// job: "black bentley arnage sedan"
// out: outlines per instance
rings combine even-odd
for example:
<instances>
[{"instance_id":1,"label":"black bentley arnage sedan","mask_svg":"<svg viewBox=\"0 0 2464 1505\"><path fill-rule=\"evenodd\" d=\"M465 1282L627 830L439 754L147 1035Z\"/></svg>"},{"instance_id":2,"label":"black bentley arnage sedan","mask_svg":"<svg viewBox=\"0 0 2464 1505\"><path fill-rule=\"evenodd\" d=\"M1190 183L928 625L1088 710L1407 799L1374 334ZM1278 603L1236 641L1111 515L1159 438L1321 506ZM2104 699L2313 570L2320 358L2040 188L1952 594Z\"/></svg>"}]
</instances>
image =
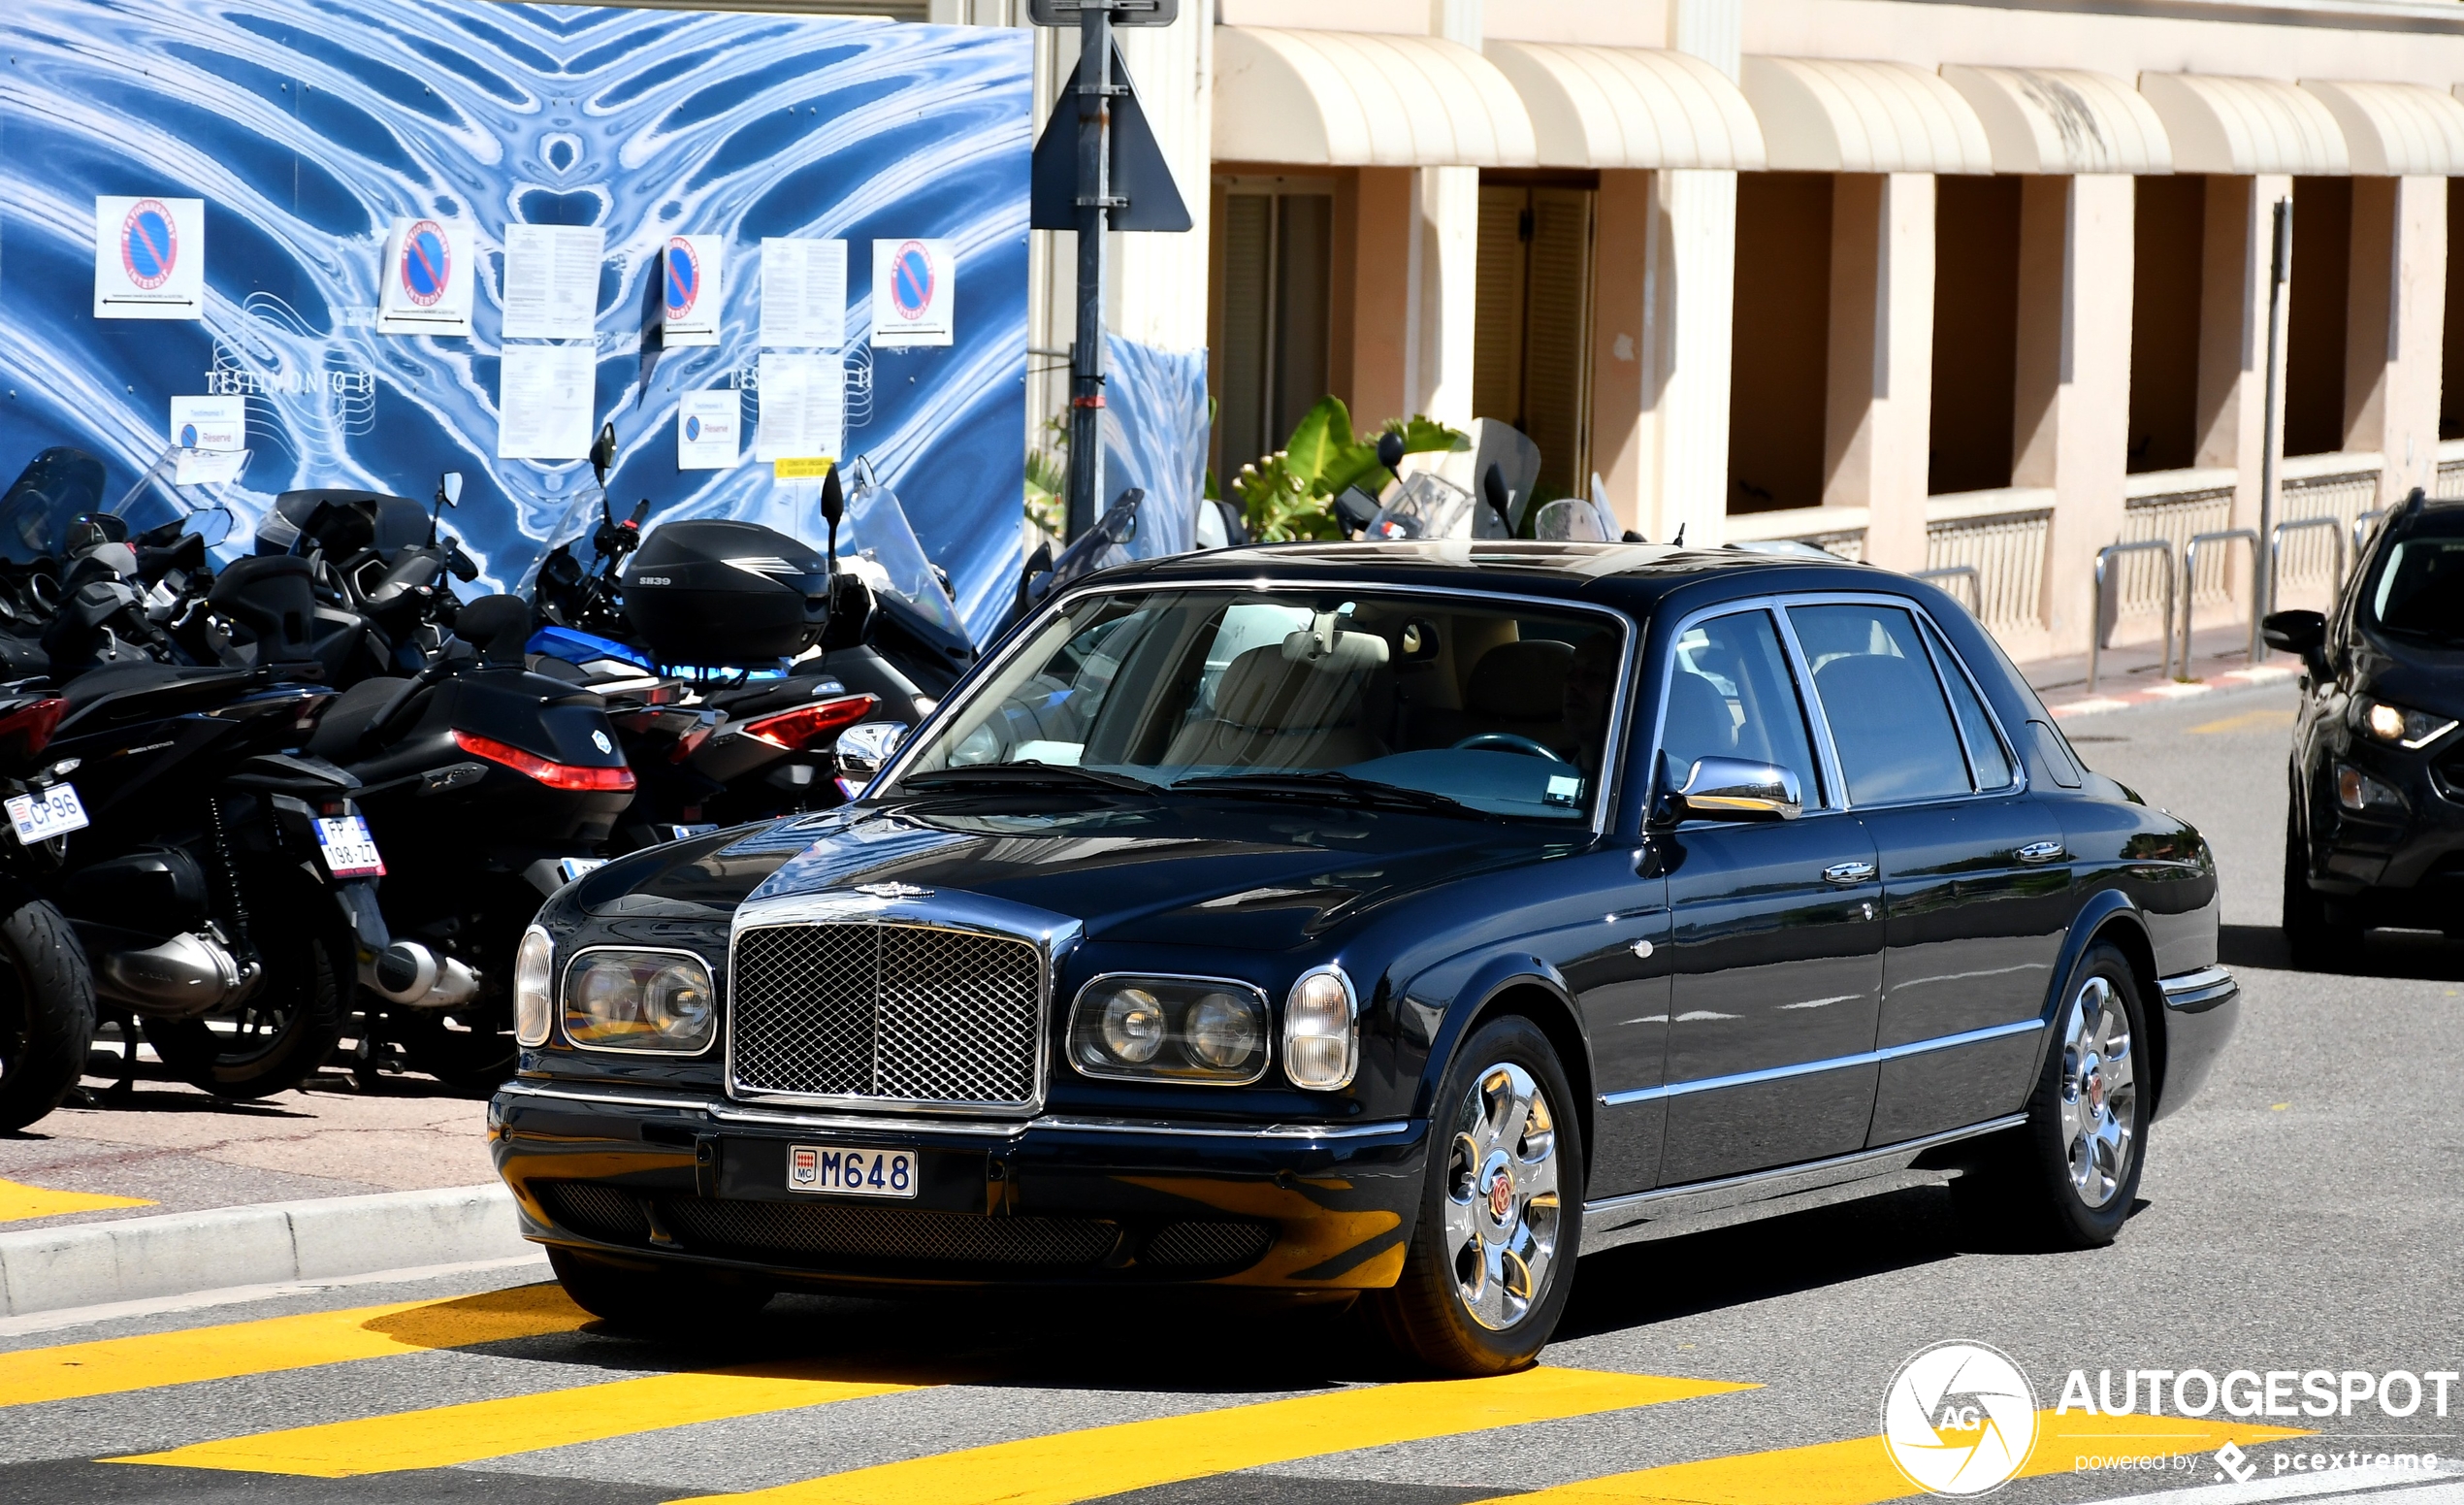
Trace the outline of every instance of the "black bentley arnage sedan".
<instances>
[{"instance_id":1,"label":"black bentley arnage sedan","mask_svg":"<svg viewBox=\"0 0 2464 1505\"><path fill-rule=\"evenodd\" d=\"M2071 1248L2114 1239L2134 1199L2154 1121L2191 1096L2234 1025L2239 992L2217 961L2217 872L2199 833L2083 767L2028 688L1966 612L1934 588L1863 566L1641 545L1474 542L1266 547L1190 555L1096 576L1028 618L883 761L864 795L843 809L652 848L570 884L543 909L517 969L521 1070L491 1106L496 1161L575 1300L619 1322L697 1321L755 1307L784 1286L1217 1285L1368 1303L1405 1354L1441 1370L1486 1373L1528 1361L1558 1323L1581 1252L1914 1167L1958 1171L1952 1194L1999 1237Z\"/></svg>"}]
</instances>

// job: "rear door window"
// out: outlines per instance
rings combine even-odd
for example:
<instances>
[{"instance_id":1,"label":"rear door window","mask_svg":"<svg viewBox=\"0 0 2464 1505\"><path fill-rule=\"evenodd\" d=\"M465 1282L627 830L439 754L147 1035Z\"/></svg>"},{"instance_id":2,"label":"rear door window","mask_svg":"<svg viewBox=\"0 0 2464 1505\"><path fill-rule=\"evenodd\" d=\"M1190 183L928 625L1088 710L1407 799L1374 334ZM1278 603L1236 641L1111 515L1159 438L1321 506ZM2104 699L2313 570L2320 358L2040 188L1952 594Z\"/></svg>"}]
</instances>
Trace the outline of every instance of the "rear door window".
<instances>
[{"instance_id":1,"label":"rear door window","mask_svg":"<svg viewBox=\"0 0 2464 1505\"><path fill-rule=\"evenodd\" d=\"M1910 610L1870 603L1789 606L1788 613L1812 673L1815 695L1830 728L1851 804L1894 803L1966 795L1972 791L1967 765L1944 692Z\"/></svg>"},{"instance_id":2,"label":"rear door window","mask_svg":"<svg viewBox=\"0 0 2464 1505\"><path fill-rule=\"evenodd\" d=\"M1925 623L1925 637L1936 657L1971 764L1975 788L1983 792L2005 789L2015 781L2014 767L1982 703L1959 660L1935 629Z\"/></svg>"}]
</instances>

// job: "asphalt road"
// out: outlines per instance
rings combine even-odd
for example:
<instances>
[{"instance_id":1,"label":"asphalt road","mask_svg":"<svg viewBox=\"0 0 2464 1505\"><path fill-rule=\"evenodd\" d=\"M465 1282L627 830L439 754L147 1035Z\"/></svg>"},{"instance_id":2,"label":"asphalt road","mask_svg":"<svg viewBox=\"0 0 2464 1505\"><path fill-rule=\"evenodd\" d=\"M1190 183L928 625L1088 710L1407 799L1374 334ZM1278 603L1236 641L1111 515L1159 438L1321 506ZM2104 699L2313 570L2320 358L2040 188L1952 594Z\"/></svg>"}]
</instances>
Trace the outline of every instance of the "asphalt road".
<instances>
[{"instance_id":1,"label":"asphalt road","mask_svg":"<svg viewBox=\"0 0 2464 1505\"><path fill-rule=\"evenodd\" d=\"M2126 1370L2331 1371L2338 1377L2464 1370L2464 949L2427 936L2376 936L2358 976L2287 971L2275 927L2289 693L2276 689L2093 717L2069 728L2089 761L2206 830L2224 870L2225 956L2248 991L2242 1031L2199 1100L2154 1129L2140 1208L2111 1250L2028 1257L1964 1247L1935 1186L1607 1253L1584 1261L1569 1318L1540 1371L1496 1382L1399 1383L1342 1325L1203 1307L1118 1303L1106 1295L903 1304L783 1298L754 1331L665 1347L595 1331L528 1268L29 1331L1 1325L0 1501L660 1501L759 1489L777 1501L1138 1501L1142 1505L1269 1505L1307 1500L1442 1505L1547 1490L1552 1501L1863 1502L1912 1495L1873 1440L1887 1385L1912 1353L1947 1339L1992 1344L2014 1359L2049 1410L2074 1369L2120 1391ZM2198 1488L2185 1502L2340 1496L2357 1489L2410 1505L2464 1502L2464 1381L2401 1419L2363 1399L2350 1417L2061 1417L2054 1458L2136 1455L2149 1466L2054 1471L2008 1484L1996 1498L2018 1502L2110 1500ZM2449 1461L2438 1476L2313 1462L2428 1452ZM2222 1483L2227 1440L2251 1482Z\"/></svg>"}]
</instances>

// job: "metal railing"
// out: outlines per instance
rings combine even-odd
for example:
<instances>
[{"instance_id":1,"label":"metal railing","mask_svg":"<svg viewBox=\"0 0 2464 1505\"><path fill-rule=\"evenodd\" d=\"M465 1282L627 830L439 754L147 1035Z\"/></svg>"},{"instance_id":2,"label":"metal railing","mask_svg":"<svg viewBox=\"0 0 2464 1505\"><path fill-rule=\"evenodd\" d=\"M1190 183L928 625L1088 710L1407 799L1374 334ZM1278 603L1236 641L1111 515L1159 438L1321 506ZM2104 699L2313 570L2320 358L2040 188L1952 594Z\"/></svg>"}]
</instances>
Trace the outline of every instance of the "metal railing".
<instances>
[{"instance_id":1,"label":"metal railing","mask_svg":"<svg viewBox=\"0 0 2464 1505\"><path fill-rule=\"evenodd\" d=\"M2366 550L2367 542L2371 533L2371 525L2388 515L2395 508L2383 507L2362 511L2354 517L2351 530L2352 559L2357 566Z\"/></svg>"},{"instance_id":2,"label":"metal railing","mask_svg":"<svg viewBox=\"0 0 2464 1505\"><path fill-rule=\"evenodd\" d=\"M2169 681L2174 677L2173 649L2176 599L2172 545L2168 540L2157 538L2108 544L2097 552L2093 575L2093 617L2088 668L2088 693L2093 695L2098 685L2101 650L2109 634L2108 604L2113 561L2120 556L2139 552L2159 552L2165 556L2163 572L2163 634L2161 638L2164 677Z\"/></svg>"},{"instance_id":3,"label":"metal railing","mask_svg":"<svg viewBox=\"0 0 2464 1505\"><path fill-rule=\"evenodd\" d=\"M2182 606L2180 662L2186 674L2191 655L2192 629L2195 610L2195 573L2199 550L2202 544L2216 542L2247 541L2256 553L2261 540L2254 528L2232 528L2199 533L2189 538L2185 544L2182 567Z\"/></svg>"},{"instance_id":4,"label":"metal railing","mask_svg":"<svg viewBox=\"0 0 2464 1505\"><path fill-rule=\"evenodd\" d=\"M1960 564L1916 571L1911 577L1922 580L1940 580L1962 577L1967 583L1970 597L1969 604L1971 610L1982 616L1983 607L1983 589L1980 572L1975 565Z\"/></svg>"},{"instance_id":5,"label":"metal railing","mask_svg":"<svg viewBox=\"0 0 2464 1505\"><path fill-rule=\"evenodd\" d=\"M2286 534L2298 531L2327 529L2334 547L2334 569L2330 580L2331 590L2340 588L2345 578L2347 567L2345 528L2341 518L2333 514L2285 519L2273 525L2269 541L2269 583L2268 600L2272 605L2279 597Z\"/></svg>"}]
</instances>

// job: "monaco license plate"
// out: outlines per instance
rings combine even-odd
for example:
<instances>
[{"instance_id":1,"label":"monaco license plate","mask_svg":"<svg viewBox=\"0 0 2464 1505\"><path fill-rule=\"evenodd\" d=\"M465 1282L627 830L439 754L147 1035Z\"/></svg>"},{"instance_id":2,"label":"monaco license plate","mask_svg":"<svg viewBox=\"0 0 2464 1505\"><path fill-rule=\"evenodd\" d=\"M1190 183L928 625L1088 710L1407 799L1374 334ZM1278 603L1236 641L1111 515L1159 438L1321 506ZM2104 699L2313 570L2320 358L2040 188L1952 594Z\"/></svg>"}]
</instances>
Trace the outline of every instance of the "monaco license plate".
<instances>
[{"instance_id":1,"label":"monaco license plate","mask_svg":"<svg viewBox=\"0 0 2464 1505\"><path fill-rule=\"evenodd\" d=\"M916 1195L919 1179L914 1152L907 1150L861 1149L827 1145L793 1145L788 1156L787 1184L789 1191L910 1199Z\"/></svg>"},{"instance_id":2,"label":"monaco license plate","mask_svg":"<svg viewBox=\"0 0 2464 1505\"><path fill-rule=\"evenodd\" d=\"M330 872L338 878L382 877L386 869L364 817L353 814L338 818L318 818L315 823L321 853Z\"/></svg>"},{"instance_id":3,"label":"monaco license plate","mask_svg":"<svg viewBox=\"0 0 2464 1505\"><path fill-rule=\"evenodd\" d=\"M73 786L64 783L9 799L4 802L20 844L28 845L86 828L90 822Z\"/></svg>"}]
</instances>

